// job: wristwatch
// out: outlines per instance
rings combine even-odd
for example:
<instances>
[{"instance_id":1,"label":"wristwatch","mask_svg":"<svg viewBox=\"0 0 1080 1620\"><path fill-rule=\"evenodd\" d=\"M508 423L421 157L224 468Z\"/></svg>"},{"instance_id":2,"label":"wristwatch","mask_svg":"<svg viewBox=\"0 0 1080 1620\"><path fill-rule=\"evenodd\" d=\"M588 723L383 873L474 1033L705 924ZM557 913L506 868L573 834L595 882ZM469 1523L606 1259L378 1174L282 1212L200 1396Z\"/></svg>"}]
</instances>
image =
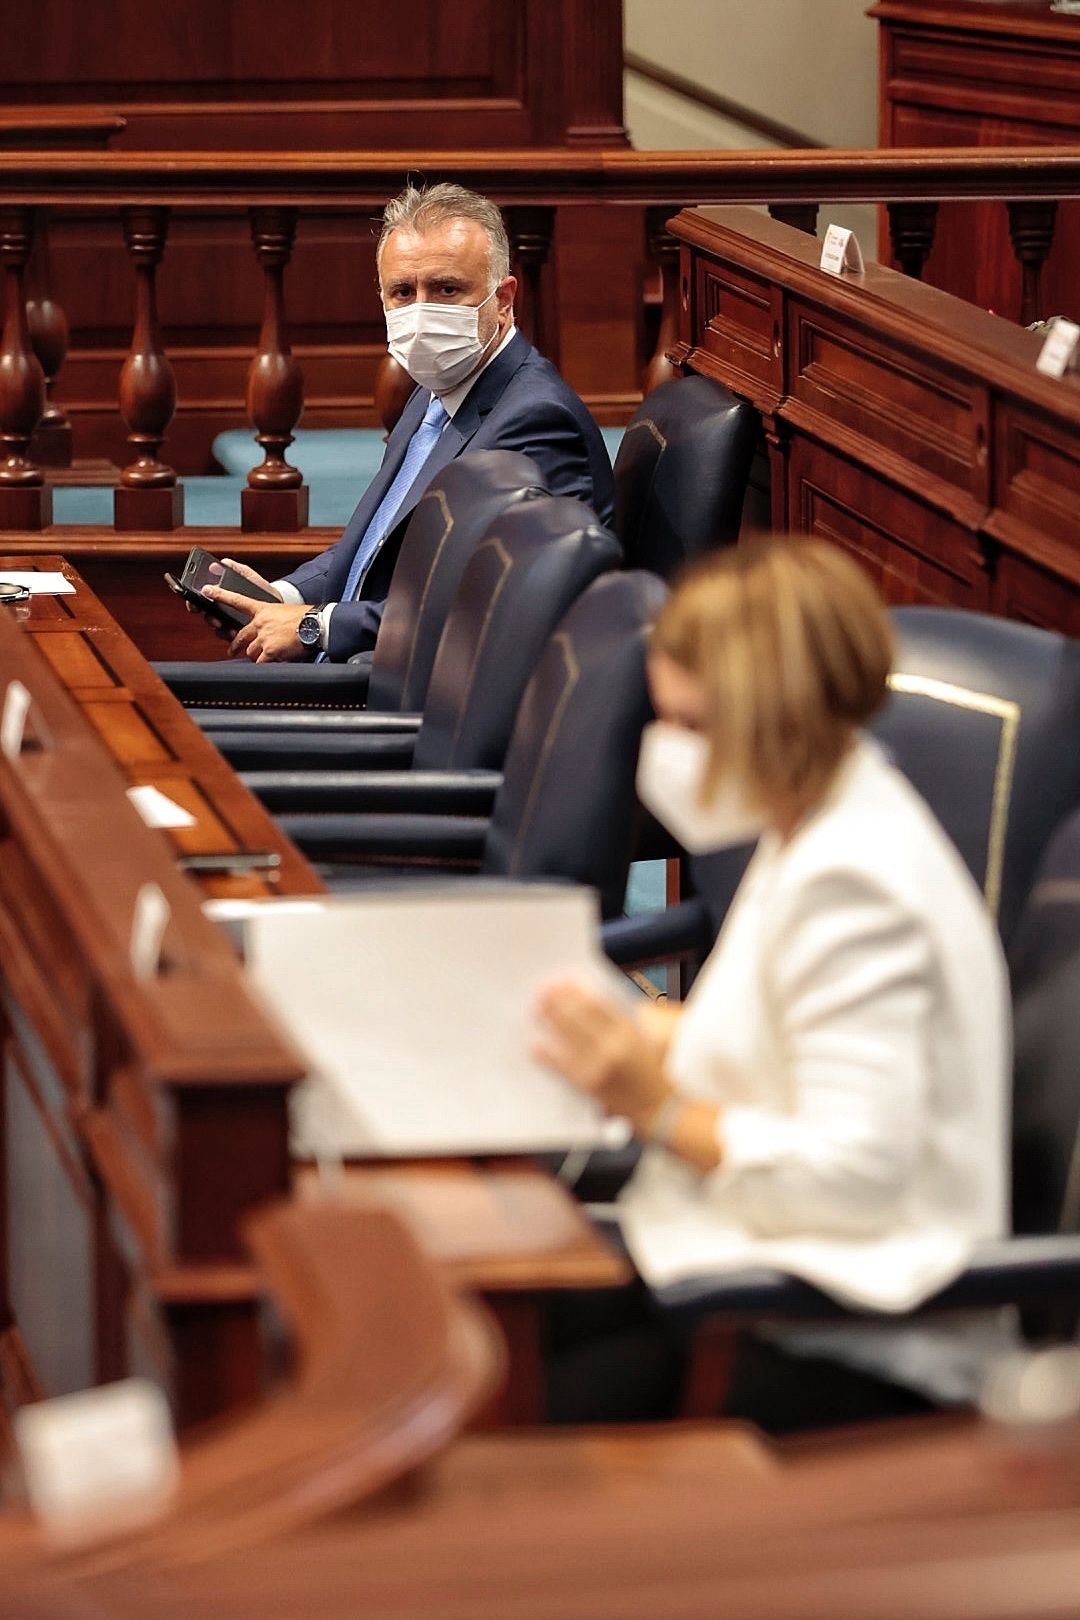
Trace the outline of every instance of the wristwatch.
<instances>
[{"instance_id":1,"label":"wristwatch","mask_svg":"<svg viewBox=\"0 0 1080 1620\"><path fill-rule=\"evenodd\" d=\"M322 623L319 613L315 610L309 610L303 615L298 624L296 633L300 642L305 648L314 649L320 645L322 634Z\"/></svg>"}]
</instances>

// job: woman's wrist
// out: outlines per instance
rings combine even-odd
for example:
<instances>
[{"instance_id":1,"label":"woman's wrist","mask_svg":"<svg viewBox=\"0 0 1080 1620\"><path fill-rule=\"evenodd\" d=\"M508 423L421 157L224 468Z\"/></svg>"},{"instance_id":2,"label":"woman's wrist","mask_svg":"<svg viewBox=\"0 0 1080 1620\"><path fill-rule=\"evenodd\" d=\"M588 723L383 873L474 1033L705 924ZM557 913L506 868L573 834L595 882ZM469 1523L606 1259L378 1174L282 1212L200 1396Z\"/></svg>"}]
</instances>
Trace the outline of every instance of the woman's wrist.
<instances>
[{"instance_id":1,"label":"woman's wrist","mask_svg":"<svg viewBox=\"0 0 1080 1620\"><path fill-rule=\"evenodd\" d=\"M718 1106L705 1100L688 1096L671 1085L643 1118L634 1122L635 1134L647 1145L661 1147L705 1173L718 1167L722 1158L721 1133L720 1126L722 1111Z\"/></svg>"}]
</instances>

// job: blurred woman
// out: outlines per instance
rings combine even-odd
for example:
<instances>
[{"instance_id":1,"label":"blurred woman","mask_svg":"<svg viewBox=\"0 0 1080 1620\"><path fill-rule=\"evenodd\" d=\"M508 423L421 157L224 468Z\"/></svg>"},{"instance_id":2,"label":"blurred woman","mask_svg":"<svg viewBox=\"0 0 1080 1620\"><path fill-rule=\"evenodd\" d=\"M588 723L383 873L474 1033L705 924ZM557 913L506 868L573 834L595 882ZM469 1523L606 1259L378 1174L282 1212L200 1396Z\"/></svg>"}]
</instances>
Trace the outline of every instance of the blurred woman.
<instances>
[{"instance_id":1,"label":"blurred woman","mask_svg":"<svg viewBox=\"0 0 1080 1620\"><path fill-rule=\"evenodd\" d=\"M893 651L887 616L866 574L835 546L800 538L726 550L687 576L657 621L648 673L658 719L644 737L638 775L641 799L691 852L760 840L718 939L683 1009L630 1015L584 984L560 980L541 996L539 1054L611 1112L628 1118L646 1150L619 1203L623 1237L641 1275L653 1286L757 1263L796 1274L848 1305L877 1312L905 1313L960 1272L976 1241L1005 1230L1009 1051L1007 982L996 931L965 865L921 798L861 729L884 700ZM877 1325L778 1331L772 1343L935 1398L959 1398L964 1377L938 1333Z\"/></svg>"}]
</instances>

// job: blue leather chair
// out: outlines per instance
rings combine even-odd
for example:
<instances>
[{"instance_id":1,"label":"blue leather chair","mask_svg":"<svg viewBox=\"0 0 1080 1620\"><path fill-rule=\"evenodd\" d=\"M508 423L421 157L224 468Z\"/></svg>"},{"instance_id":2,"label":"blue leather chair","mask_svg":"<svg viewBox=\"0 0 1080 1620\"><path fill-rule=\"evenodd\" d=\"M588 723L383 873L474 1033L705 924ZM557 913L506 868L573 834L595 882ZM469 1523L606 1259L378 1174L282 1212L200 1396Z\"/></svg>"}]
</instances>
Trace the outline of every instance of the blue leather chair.
<instances>
[{"instance_id":1,"label":"blue leather chair","mask_svg":"<svg viewBox=\"0 0 1080 1620\"><path fill-rule=\"evenodd\" d=\"M413 713L422 708L444 622L469 557L493 520L513 505L546 493L536 464L525 455L496 450L475 452L451 461L420 500L406 529L374 652L344 665L167 662L154 665L158 673L206 729L295 726L300 712L311 709L321 725L340 725L358 707L388 713Z\"/></svg>"},{"instance_id":2,"label":"blue leather chair","mask_svg":"<svg viewBox=\"0 0 1080 1620\"><path fill-rule=\"evenodd\" d=\"M637 804L633 782L641 730L651 714L645 676L645 652L649 631L667 591L651 572L605 572L586 589L562 619L537 662L519 706L502 773L450 772L431 804L442 798L449 814L288 813L278 817L285 832L321 867L333 887L351 887L409 866L414 875L459 869L520 880L562 878L595 886L605 915L615 914L621 906L636 834ZM478 779L488 781L493 794L489 815L455 814L458 792Z\"/></svg>"},{"instance_id":3,"label":"blue leather chair","mask_svg":"<svg viewBox=\"0 0 1080 1620\"><path fill-rule=\"evenodd\" d=\"M378 738L353 730L313 737L274 732L226 739L231 762L258 767L241 771L244 781L270 809L307 811L446 808L447 774L455 776L454 807L465 813L490 811L492 788L483 775L501 769L521 696L549 635L582 590L600 573L618 567L622 555L616 539L597 522L587 506L572 497L544 497L515 505L494 521L467 564L436 655L421 725L414 738ZM391 763L407 769L385 769Z\"/></svg>"},{"instance_id":4,"label":"blue leather chair","mask_svg":"<svg viewBox=\"0 0 1080 1620\"><path fill-rule=\"evenodd\" d=\"M964 858L996 918L1004 943L1008 945L1040 858L1056 826L1080 800L1080 642L1048 630L958 609L916 606L896 608L891 614L899 645L891 695L871 729L929 803ZM695 896L667 913L612 926L605 937L610 955L624 966L704 952L715 937L750 854L745 849L690 859L688 865Z\"/></svg>"},{"instance_id":5,"label":"blue leather chair","mask_svg":"<svg viewBox=\"0 0 1080 1620\"><path fill-rule=\"evenodd\" d=\"M685 562L738 539L744 500L754 455L761 438L761 419L755 408L715 381L696 375L664 383L647 396L626 429L614 462L615 528L624 547L629 568L648 568L669 580Z\"/></svg>"}]
</instances>

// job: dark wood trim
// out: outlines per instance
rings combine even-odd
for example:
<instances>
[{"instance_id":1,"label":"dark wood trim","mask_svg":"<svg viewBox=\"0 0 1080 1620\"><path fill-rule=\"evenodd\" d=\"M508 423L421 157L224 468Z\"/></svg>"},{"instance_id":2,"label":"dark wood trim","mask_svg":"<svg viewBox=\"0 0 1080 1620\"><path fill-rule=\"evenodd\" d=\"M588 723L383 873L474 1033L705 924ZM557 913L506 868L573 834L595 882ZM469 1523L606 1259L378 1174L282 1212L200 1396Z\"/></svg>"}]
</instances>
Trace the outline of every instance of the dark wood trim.
<instances>
[{"instance_id":1,"label":"dark wood trim","mask_svg":"<svg viewBox=\"0 0 1080 1620\"><path fill-rule=\"evenodd\" d=\"M709 112L730 119L779 146L793 148L816 148L824 145L797 129L730 98L719 95L691 79L666 69L634 52L625 51L623 64L627 70L685 99Z\"/></svg>"}]
</instances>

